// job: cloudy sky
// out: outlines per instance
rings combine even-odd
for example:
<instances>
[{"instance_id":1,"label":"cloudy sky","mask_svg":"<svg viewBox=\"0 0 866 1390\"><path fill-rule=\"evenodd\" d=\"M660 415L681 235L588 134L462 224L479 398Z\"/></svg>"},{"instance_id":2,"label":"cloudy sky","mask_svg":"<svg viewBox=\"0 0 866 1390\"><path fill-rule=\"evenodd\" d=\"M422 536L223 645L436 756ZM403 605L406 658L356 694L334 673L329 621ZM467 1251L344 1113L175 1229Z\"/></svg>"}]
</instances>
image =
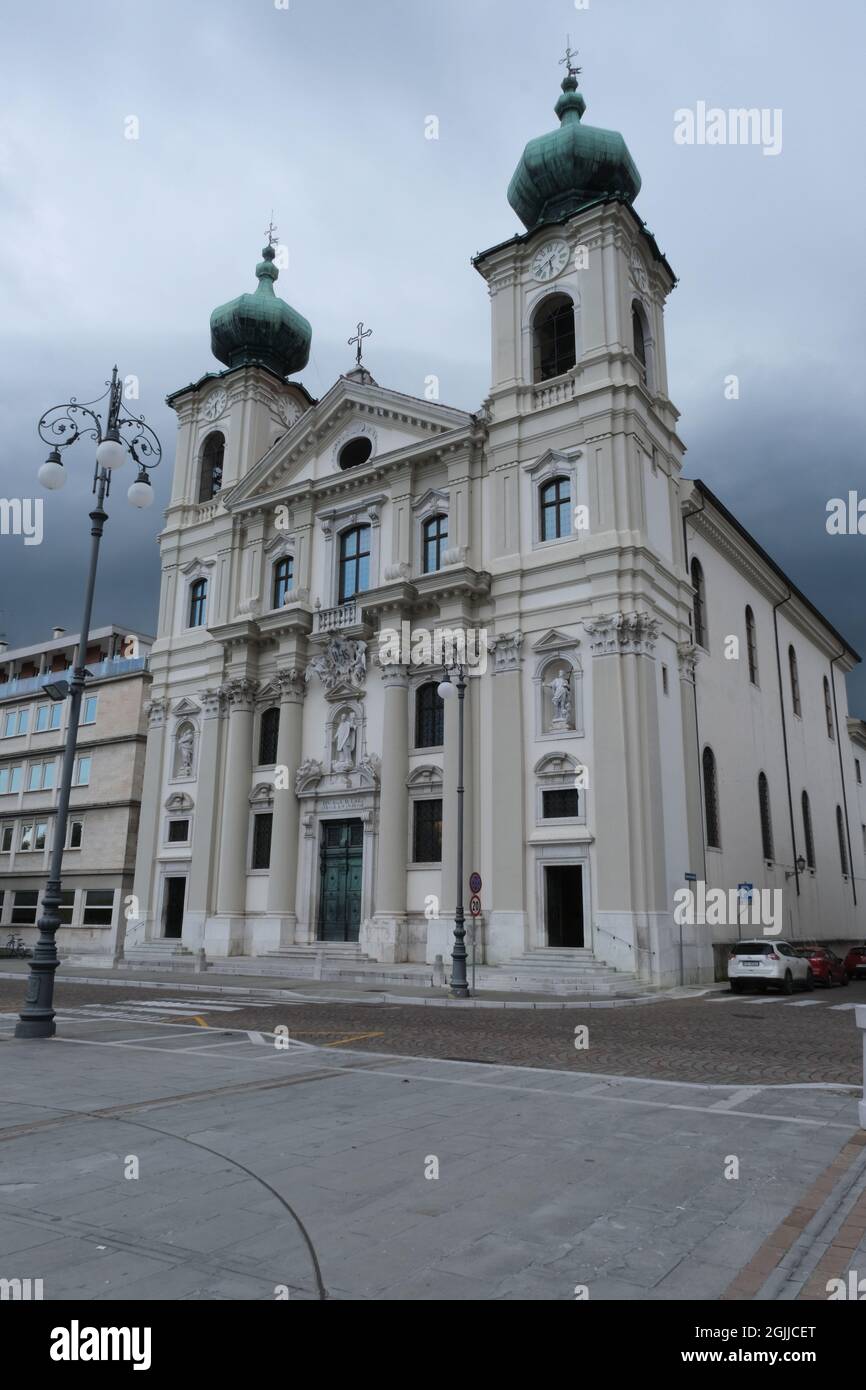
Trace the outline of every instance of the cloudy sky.
<instances>
[{"instance_id":1,"label":"cloudy sky","mask_svg":"<svg viewBox=\"0 0 866 1390\"><path fill-rule=\"evenodd\" d=\"M360 317L373 327L366 361L381 383L420 395L425 375L439 375L443 401L476 410L488 389L488 294L469 257L521 229L505 198L508 181L526 140L552 127L566 33L579 50L588 123L621 129L644 179L637 206L680 278L667 314L670 383L687 449L687 474L702 477L858 649L866 655L866 537L826 535L826 500L866 487L864 456L863 148L866 9L859 0L654 0L213 0L43 1L6 8L0 94L0 496L34 496L34 476L45 452L34 430L41 411L56 401L97 396L114 362L141 381L140 406L165 443L156 498L165 505L173 456L175 422L164 395L217 366L209 351L208 319L212 307L251 287L271 209L291 260L277 287L314 325L313 355L302 381L318 397L352 361L346 341ZM55 624L77 629L86 554L92 456L81 442L65 492L46 497L44 544L0 535L0 628L14 645L38 641ZM111 501L94 619L154 631L161 506L139 514L125 503L129 478ZM782 153L767 158L759 147L678 145L673 113L701 102L725 108L751 106L782 110ZM854 704L866 715L866 672L853 680ZM740 400L724 399L727 375L740 377ZM439 120L439 140L425 140L425 120Z\"/></svg>"}]
</instances>

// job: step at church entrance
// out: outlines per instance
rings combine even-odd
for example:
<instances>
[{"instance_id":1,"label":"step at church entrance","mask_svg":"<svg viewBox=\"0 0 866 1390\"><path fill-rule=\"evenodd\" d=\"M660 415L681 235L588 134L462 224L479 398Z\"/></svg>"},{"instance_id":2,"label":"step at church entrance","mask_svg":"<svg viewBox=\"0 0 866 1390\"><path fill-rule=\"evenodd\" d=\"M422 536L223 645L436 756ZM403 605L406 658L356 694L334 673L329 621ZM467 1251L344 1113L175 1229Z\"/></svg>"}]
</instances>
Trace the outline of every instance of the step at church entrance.
<instances>
[{"instance_id":1,"label":"step at church entrance","mask_svg":"<svg viewBox=\"0 0 866 1390\"><path fill-rule=\"evenodd\" d=\"M363 826L361 820L326 821L321 826L319 912L317 936L319 940L335 942L358 942L360 927L363 853Z\"/></svg>"}]
</instances>

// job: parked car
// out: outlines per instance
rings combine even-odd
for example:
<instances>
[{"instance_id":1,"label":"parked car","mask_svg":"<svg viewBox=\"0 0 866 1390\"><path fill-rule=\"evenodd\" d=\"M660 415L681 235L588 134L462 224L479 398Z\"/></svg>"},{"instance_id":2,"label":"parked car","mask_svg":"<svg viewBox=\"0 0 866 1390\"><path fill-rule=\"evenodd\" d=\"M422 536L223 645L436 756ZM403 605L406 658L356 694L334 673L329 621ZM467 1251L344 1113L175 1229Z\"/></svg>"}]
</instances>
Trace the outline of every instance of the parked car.
<instances>
[{"instance_id":1,"label":"parked car","mask_svg":"<svg viewBox=\"0 0 866 1390\"><path fill-rule=\"evenodd\" d=\"M844 961L844 966L848 980L866 978L866 945L851 947Z\"/></svg>"},{"instance_id":2,"label":"parked car","mask_svg":"<svg viewBox=\"0 0 866 1390\"><path fill-rule=\"evenodd\" d=\"M732 992L741 994L751 983L763 991L772 986L787 994L793 994L795 987L812 990L814 979L809 961L802 956L788 942L761 939L738 941L731 948L727 970Z\"/></svg>"},{"instance_id":3,"label":"parked car","mask_svg":"<svg viewBox=\"0 0 866 1390\"><path fill-rule=\"evenodd\" d=\"M814 981L829 988L833 985L847 986L849 979L845 964L830 948L815 945L798 948L798 953L809 962Z\"/></svg>"}]
</instances>

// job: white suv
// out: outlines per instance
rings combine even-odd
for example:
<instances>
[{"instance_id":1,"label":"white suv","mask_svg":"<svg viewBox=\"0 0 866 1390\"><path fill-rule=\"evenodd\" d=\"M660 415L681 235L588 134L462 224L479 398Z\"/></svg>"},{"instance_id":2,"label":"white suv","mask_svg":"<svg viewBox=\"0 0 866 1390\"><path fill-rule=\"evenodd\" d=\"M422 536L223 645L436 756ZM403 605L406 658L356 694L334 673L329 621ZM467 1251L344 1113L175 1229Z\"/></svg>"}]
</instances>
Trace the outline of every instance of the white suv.
<instances>
[{"instance_id":1,"label":"white suv","mask_svg":"<svg viewBox=\"0 0 866 1390\"><path fill-rule=\"evenodd\" d=\"M770 985L778 987L784 994L792 994L796 985L807 990L812 989L814 981L808 960L798 954L788 942L762 940L739 941L732 946L728 966L728 976L733 993L743 993L750 980L763 991Z\"/></svg>"}]
</instances>

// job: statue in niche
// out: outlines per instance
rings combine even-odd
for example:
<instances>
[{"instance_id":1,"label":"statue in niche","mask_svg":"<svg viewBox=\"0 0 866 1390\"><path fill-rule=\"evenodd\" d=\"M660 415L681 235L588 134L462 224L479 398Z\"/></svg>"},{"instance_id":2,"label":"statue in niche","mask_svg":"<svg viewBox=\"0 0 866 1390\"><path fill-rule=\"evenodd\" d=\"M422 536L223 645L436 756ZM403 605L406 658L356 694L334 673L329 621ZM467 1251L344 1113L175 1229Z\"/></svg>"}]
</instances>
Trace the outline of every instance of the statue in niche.
<instances>
[{"instance_id":1,"label":"statue in niche","mask_svg":"<svg viewBox=\"0 0 866 1390\"><path fill-rule=\"evenodd\" d=\"M571 706L570 672L561 669L556 673L551 681L545 683L545 687L550 693L551 703L553 711L552 728L557 729L569 728Z\"/></svg>"},{"instance_id":2,"label":"statue in niche","mask_svg":"<svg viewBox=\"0 0 866 1390\"><path fill-rule=\"evenodd\" d=\"M175 775L179 777L192 777L195 748L195 732L191 725L187 724L180 728L176 743Z\"/></svg>"},{"instance_id":3,"label":"statue in niche","mask_svg":"<svg viewBox=\"0 0 866 1390\"><path fill-rule=\"evenodd\" d=\"M354 711L347 709L342 712L336 725L334 736L334 746L335 756L333 766L335 771L345 771L351 769L354 765L354 757L356 741L356 716Z\"/></svg>"}]
</instances>

